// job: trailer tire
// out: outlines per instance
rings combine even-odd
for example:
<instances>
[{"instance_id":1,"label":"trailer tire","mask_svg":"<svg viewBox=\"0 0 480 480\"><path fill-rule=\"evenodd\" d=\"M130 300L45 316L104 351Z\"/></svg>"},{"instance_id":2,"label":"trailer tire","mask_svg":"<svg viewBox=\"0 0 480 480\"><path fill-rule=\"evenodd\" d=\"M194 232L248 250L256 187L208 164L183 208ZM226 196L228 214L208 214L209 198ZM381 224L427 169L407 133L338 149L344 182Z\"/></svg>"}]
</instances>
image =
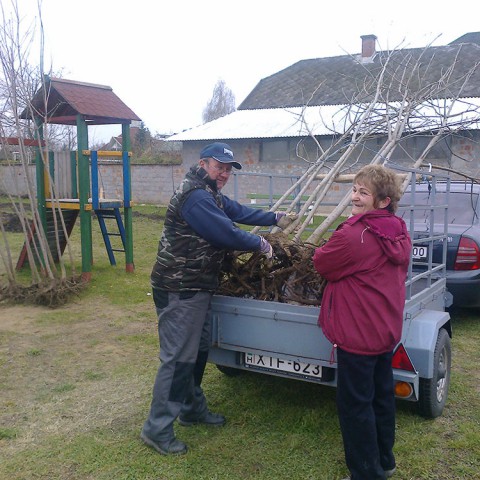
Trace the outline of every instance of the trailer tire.
<instances>
[{"instance_id":1,"label":"trailer tire","mask_svg":"<svg viewBox=\"0 0 480 480\"><path fill-rule=\"evenodd\" d=\"M439 331L434 352L433 378L429 379L424 378L420 378L419 390L420 396L418 404L420 414L427 418L436 418L442 414L447 398L450 380L451 370L451 340L447 331L443 327Z\"/></svg>"},{"instance_id":2,"label":"trailer tire","mask_svg":"<svg viewBox=\"0 0 480 480\"><path fill-rule=\"evenodd\" d=\"M229 377L234 377L238 376L244 372L240 369L234 368L216 364L217 369L222 373Z\"/></svg>"}]
</instances>

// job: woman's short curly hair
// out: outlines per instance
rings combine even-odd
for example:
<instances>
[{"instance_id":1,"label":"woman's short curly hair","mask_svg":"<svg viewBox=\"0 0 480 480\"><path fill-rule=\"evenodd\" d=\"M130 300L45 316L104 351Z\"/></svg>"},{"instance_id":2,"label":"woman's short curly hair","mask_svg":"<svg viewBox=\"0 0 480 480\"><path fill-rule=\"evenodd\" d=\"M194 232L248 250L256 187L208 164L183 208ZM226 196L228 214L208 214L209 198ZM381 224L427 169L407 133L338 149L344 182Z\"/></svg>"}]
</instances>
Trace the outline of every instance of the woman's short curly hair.
<instances>
[{"instance_id":1,"label":"woman's short curly hair","mask_svg":"<svg viewBox=\"0 0 480 480\"><path fill-rule=\"evenodd\" d=\"M374 205L377 205L379 201L384 200L388 197L390 198L390 204L385 208L392 213L396 212L398 207L398 203L402 195L402 190L401 186L402 182L400 176L392 170L380 165L366 165L354 176L354 183L365 186L371 189L375 199Z\"/></svg>"}]
</instances>

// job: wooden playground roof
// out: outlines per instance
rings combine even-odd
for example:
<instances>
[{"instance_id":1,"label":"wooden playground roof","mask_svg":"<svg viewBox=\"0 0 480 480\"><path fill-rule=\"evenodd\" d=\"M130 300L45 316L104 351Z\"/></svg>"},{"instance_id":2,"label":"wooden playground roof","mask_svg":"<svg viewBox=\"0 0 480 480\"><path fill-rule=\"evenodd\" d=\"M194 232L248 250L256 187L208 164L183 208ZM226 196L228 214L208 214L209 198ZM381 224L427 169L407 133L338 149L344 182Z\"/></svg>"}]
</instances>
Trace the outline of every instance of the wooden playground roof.
<instances>
[{"instance_id":1,"label":"wooden playground roof","mask_svg":"<svg viewBox=\"0 0 480 480\"><path fill-rule=\"evenodd\" d=\"M33 139L24 138L12 137L0 137L0 145L12 145L10 146L20 145L23 141L23 145L27 147L45 145L45 141L40 141Z\"/></svg>"},{"instance_id":2,"label":"wooden playground roof","mask_svg":"<svg viewBox=\"0 0 480 480\"><path fill-rule=\"evenodd\" d=\"M78 115L82 115L88 125L123 124L142 120L113 92L112 87L63 79L51 78L39 89L32 99L30 104L31 108L26 108L22 113L21 117L25 119L32 119L36 117L46 119L47 123L67 125L76 125ZM46 108L44 99L45 93L43 89L47 89L47 96Z\"/></svg>"}]
</instances>

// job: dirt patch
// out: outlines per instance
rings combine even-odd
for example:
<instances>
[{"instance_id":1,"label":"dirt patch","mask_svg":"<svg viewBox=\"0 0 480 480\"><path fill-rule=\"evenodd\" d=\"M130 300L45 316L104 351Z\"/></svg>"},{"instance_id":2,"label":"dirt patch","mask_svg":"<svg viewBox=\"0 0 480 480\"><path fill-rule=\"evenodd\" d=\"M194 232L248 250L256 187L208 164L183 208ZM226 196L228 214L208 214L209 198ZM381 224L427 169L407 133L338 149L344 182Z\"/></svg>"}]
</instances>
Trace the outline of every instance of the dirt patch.
<instances>
[{"instance_id":1,"label":"dirt patch","mask_svg":"<svg viewBox=\"0 0 480 480\"><path fill-rule=\"evenodd\" d=\"M165 215L157 213L144 213L140 212L137 210L133 210L132 213L133 217L138 217L147 218L151 220L158 221L164 221L165 219Z\"/></svg>"},{"instance_id":2,"label":"dirt patch","mask_svg":"<svg viewBox=\"0 0 480 480\"><path fill-rule=\"evenodd\" d=\"M0 333L5 332L14 332L18 334L28 334L32 333L32 324L39 313L39 308L31 306L13 306L9 307L0 308Z\"/></svg>"},{"instance_id":3,"label":"dirt patch","mask_svg":"<svg viewBox=\"0 0 480 480\"><path fill-rule=\"evenodd\" d=\"M104 426L120 424L133 415L139 400L151 387L152 377L148 367L156 362L156 321L153 308L149 302L127 308L104 303L98 299L87 303L76 303L54 310L43 307L17 306L0 308L0 367L2 371L2 394L0 400L0 429L14 431L15 441L0 440L0 449L13 452L41 442L45 436L62 434L68 437L76 433L83 433Z\"/></svg>"},{"instance_id":4,"label":"dirt patch","mask_svg":"<svg viewBox=\"0 0 480 480\"><path fill-rule=\"evenodd\" d=\"M4 212L0 212L0 219L6 232L18 233L23 232L22 225L17 214L13 213Z\"/></svg>"}]
</instances>

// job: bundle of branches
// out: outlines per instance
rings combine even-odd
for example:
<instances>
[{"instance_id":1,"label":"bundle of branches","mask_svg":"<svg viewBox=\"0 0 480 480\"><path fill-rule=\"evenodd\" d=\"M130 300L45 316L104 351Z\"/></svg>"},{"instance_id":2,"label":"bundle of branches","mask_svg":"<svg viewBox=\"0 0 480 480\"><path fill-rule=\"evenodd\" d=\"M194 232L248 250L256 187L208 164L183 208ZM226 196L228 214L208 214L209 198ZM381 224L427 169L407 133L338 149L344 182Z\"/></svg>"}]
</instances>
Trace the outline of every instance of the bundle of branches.
<instances>
[{"instance_id":1,"label":"bundle of branches","mask_svg":"<svg viewBox=\"0 0 480 480\"><path fill-rule=\"evenodd\" d=\"M0 301L37 304L52 306L63 305L84 286L75 271L75 264L65 222L59 201L60 195L51 171L48 152L56 145L72 145L71 127L60 128L49 122L48 105L49 90L43 70L43 51L41 51L40 67L29 64L29 53L36 29L25 31L21 25L22 19L16 7L11 17L4 12L2 2L0 34L0 70L3 74L0 83L0 148L7 165L18 168L19 176L26 184L27 196L23 196L21 182L17 180L17 170L10 172L14 179L14 187L11 192L7 189L9 212L0 214ZM44 146L35 153L35 163L41 162L48 180L48 189L43 193L52 200L52 227L47 227L44 212L39 210L36 182L30 168L33 139L43 141ZM17 232L23 232L26 257L30 271L30 282L26 281L25 275L19 275L15 264L17 236L9 234L13 231L13 221ZM31 100L41 85L45 93L43 106L33 104ZM24 111L28 112L28 117L36 120L25 122ZM12 138L16 140L14 149L9 142ZM66 246L62 245L62 237L66 237ZM43 118L39 117L41 111L45 112ZM2 210L7 206L2 203ZM62 258L64 250L67 254Z\"/></svg>"},{"instance_id":2,"label":"bundle of branches","mask_svg":"<svg viewBox=\"0 0 480 480\"><path fill-rule=\"evenodd\" d=\"M336 221L346 214L351 201L351 189L346 189L336 205L322 213L322 204L328 205L326 198L334 182L340 182L342 177L354 174L364 163L392 165L392 158L400 158L402 166L415 170L421 169L438 143L471 127L479 128L480 105L469 101L467 93L470 78L478 69L478 62L467 72L456 72L455 59L439 76L437 72L430 72L430 62L425 62L423 55L399 54L392 52L376 59L375 68L369 70L371 75L345 105L339 107L337 113L324 117L320 114L318 119L313 118L307 104L301 113L292 112L300 130L307 132L316 147L317 156L313 163L307 155L304 159L307 168L279 197L270 210L281 210L298 214L296 220L279 234L273 234L267 238L275 250L275 259L270 265L258 254L236 256L219 292L227 295L287 302L319 304L324 282L313 270L311 259L314 246L320 246ZM411 154L405 142L412 137L418 147ZM403 189L407 186L413 173L402 173ZM315 216L324 217L313 231L309 232ZM300 140L296 152L299 159L305 150ZM330 132L330 139L323 139L321 132ZM415 141L419 137L428 138L426 143ZM261 227L254 227L251 233L257 233ZM307 233L306 244L300 243Z\"/></svg>"},{"instance_id":3,"label":"bundle of branches","mask_svg":"<svg viewBox=\"0 0 480 480\"><path fill-rule=\"evenodd\" d=\"M234 253L226 260L224 268L224 276L217 293L222 295L263 300L271 300L286 303L309 305L320 305L322 292L326 282L314 269L312 261L315 246L311 244L305 244L298 240L291 240L284 232L266 233L265 237L273 247L274 257L268 261L265 256L258 252L253 254L241 253Z\"/></svg>"}]
</instances>

